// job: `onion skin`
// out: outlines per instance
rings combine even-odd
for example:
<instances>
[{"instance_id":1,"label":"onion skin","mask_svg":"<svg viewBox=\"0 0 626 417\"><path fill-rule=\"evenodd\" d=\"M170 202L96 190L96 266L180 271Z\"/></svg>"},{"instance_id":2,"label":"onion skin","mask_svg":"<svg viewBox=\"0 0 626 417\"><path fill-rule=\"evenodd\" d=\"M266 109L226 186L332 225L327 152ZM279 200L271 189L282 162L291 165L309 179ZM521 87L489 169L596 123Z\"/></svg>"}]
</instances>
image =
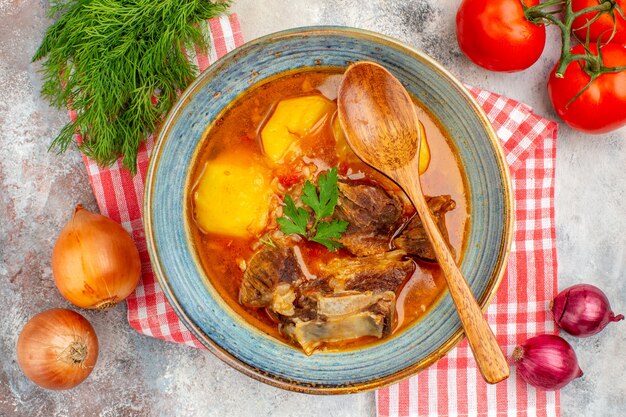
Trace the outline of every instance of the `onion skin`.
<instances>
[{"instance_id":1,"label":"onion skin","mask_svg":"<svg viewBox=\"0 0 626 417\"><path fill-rule=\"evenodd\" d=\"M59 234L52 253L52 269L56 285L62 295L69 301L79 307L91 309L108 307L128 297L135 289L140 279L141 263L136 245L126 230L116 222L99 214L91 213L78 204L72 218Z\"/></svg>"},{"instance_id":2,"label":"onion skin","mask_svg":"<svg viewBox=\"0 0 626 417\"><path fill-rule=\"evenodd\" d=\"M584 375L578 364L577 356L570 344L558 335L540 335L529 339L523 344L514 348L513 357L518 372L524 381L533 386L545 390L558 390L573 380Z\"/></svg>"},{"instance_id":3,"label":"onion skin","mask_svg":"<svg viewBox=\"0 0 626 417\"><path fill-rule=\"evenodd\" d=\"M98 355L98 342L96 334L90 323L81 315L73 311L65 309L51 309L35 315L24 327L18 339L16 351L18 364L26 376L37 385L50 390L60 390L72 388L84 381L92 371L96 363Z\"/></svg>"},{"instance_id":4,"label":"onion skin","mask_svg":"<svg viewBox=\"0 0 626 417\"><path fill-rule=\"evenodd\" d=\"M592 285L586 284L579 284L570 287L559 293L552 303L551 308L556 324L566 332L574 336L583 337L587 337L596 334L606 327L608 323L623 320L624 316L620 314L616 316L612 311L608 300L605 294L598 288Z\"/></svg>"}]
</instances>

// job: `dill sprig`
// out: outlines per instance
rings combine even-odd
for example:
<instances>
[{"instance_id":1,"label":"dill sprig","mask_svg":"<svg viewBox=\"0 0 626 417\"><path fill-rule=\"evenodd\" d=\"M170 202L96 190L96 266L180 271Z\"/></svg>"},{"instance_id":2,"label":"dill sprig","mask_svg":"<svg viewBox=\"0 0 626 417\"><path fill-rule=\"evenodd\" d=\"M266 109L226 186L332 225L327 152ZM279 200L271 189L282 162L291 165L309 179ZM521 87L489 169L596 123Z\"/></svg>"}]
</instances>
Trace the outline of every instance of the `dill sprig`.
<instances>
[{"instance_id":1,"label":"dill sprig","mask_svg":"<svg viewBox=\"0 0 626 417\"><path fill-rule=\"evenodd\" d=\"M194 47L207 51L208 43L200 28L199 22L222 14L228 9L229 1L215 2L203 0L67 0L51 2L50 17L58 19L47 31L32 61L47 58L43 65L43 82L42 95L53 105L59 108L69 104L78 113L75 122L66 124L49 147L62 154L75 142L73 134L80 133L82 137L81 152L104 166L112 165L121 155L124 167L136 173L138 148L149 134L155 132L165 113L171 108L177 96L195 77L197 68L188 61L183 50Z\"/></svg>"}]
</instances>

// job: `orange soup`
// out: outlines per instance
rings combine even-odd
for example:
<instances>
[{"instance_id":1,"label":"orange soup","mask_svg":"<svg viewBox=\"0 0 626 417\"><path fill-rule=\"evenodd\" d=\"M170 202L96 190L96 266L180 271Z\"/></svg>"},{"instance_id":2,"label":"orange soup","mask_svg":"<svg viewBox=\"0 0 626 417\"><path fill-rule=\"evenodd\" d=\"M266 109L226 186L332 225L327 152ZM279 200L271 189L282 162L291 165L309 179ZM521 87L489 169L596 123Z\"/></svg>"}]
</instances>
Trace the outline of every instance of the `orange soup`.
<instances>
[{"instance_id":1,"label":"orange soup","mask_svg":"<svg viewBox=\"0 0 626 417\"><path fill-rule=\"evenodd\" d=\"M443 293L445 282L420 220L408 199L394 183L359 160L347 144L337 117L336 95L342 74L340 69L316 69L283 74L255 86L232 103L207 130L192 169L187 212L195 250L209 280L229 306L255 327L310 354L319 351L359 347L382 340L410 325L424 315ZM430 208L459 262L463 247L469 212L463 173L446 133L429 113L416 102L416 108L425 134L420 155L421 180Z\"/></svg>"}]
</instances>

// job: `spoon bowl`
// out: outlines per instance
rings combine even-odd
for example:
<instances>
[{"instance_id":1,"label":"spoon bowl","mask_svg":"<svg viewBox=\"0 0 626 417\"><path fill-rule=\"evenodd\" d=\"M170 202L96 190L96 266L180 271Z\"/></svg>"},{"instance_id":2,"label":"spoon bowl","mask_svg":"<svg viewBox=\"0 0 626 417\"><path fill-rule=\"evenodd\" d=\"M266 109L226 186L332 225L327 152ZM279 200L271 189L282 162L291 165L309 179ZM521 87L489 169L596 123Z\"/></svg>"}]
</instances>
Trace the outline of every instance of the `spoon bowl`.
<instances>
[{"instance_id":1,"label":"spoon bowl","mask_svg":"<svg viewBox=\"0 0 626 417\"><path fill-rule=\"evenodd\" d=\"M363 161L376 168L396 169L407 165L418 155L421 141L417 115L411 97L401 83L382 66L368 62L359 62L351 66L345 73L338 95L339 113L340 121L352 148ZM392 113L394 117L384 117ZM350 138L359 138L351 141Z\"/></svg>"},{"instance_id":2,"label":"spoon bowl","mask_svg":"<svg viewBox=\"0 0 626 417\"><path fill-rule=\"evenodd\" d=\"M339 88L337 101L340 121L348 143L359 158L396 182L405 192L414 205L435 252L439 264L444 274L448 287L479 369L486 382L494 384L509 377L508 364L466 281L458 267L450 250L434 220L423 195L419 178L419 151L421 139L417 114L410 96L402 84L390 72L380 65L372 62L364 61L352 64L346 71Z\"/></svg>"}]
</instances>

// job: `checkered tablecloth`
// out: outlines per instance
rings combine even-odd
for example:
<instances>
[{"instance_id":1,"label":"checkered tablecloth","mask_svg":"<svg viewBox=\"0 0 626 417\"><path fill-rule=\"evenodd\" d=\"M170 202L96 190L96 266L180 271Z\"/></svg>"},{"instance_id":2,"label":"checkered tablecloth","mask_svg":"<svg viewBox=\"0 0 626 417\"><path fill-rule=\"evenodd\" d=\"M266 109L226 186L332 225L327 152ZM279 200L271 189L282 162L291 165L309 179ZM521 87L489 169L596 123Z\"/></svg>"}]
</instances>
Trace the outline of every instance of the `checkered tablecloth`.
<instances>
[{"instance_id":1,"label":"checkered tablecloth","mask_svg":"<svg viewBox=\"0 0 626 417\"><path fill-rule=\"evenodd\" d=\"M555 331L547 312L546 304L556 293L556 263L554 213L554 176L556 124L535 115L528 106L490 92L467 86L489 116L502 143L512 174L516 205L515 237L506 275L495 298L487 310L487 317L501 346L509 355L515 345L536 334ZM558 394L536 391L517 378L514 370L507 381L494 386L485 385L477 370L467 343L463 342L444 358L419 375L376 393L378 416L558 416ZM133 177L118 163L104 169L88 158L84 160L101 213L119 222L131 233L137 244L142 261L142 278L135 292L128 299L128 321L133 328L142 334L197 347L202 347L176 316L154 276L146 248L142 219L144 181L154 137L150 137L142 148L138 158L138 174ZM188 56L202 71L218 58L243 43L238 21L235 15L207 21L204 30L210 35L210 50L205 54L198 50L187 50Z\"/></svg>"}]
</instances>

